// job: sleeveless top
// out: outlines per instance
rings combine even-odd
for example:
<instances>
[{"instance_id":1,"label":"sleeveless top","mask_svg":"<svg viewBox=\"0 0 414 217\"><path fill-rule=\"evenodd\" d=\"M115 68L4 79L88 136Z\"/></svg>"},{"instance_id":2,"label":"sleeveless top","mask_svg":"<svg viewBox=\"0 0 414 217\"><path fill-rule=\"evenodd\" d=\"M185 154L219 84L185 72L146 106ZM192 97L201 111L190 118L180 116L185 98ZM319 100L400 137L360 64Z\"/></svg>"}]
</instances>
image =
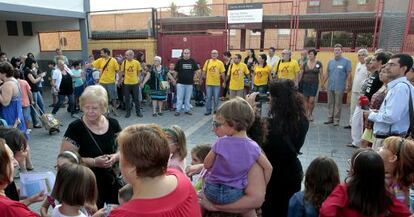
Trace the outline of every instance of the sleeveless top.
<instances>
[{"instance_id":1,"label":"sleeveless top","mask_svg":"<svg viewBox=\"0 0 414 217\"><path fill-rule=\"evenodd\" d=\"M321 62L320 61L316 61L315 66L312 70L308 66L307 62L303 63L303 68L302 66L303 72L303 74L301 82L305 82L305 83L317 85L319 82L319 74L321 73L320 70L322 66Z\"/></svg>"},{"instance_id":2,"label":"sleeveless top","mask_svg":"<svg viewBox=\"0 0 414 217\"><path fill-rule=\"evenodd\" d=\"M18 95L16 96L12 96L10 103L6 106L1 106L0 114L3 119L6 120L7 124L11 127L15 124L16 120L19 119L21 123L16 127L26 136L24 137L28 138L28 135L26 133L26 128L24 120L23 111L22 113L21 95L21 91L19 85L17 81L13 82L16 84L19 91Z\"/></svg>"}]
</instances>

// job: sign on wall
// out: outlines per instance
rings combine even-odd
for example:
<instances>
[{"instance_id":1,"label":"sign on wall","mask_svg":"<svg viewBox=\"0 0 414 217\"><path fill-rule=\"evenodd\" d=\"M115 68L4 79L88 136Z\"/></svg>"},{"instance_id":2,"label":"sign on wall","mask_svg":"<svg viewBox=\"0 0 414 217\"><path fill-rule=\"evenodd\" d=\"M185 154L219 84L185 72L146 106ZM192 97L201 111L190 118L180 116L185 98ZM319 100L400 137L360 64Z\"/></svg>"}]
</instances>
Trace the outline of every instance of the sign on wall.
<instances>
[{"instance_id":1,"label":"sign on wall","mask_svg":"<svg viewBox=\"0 0 414 217\"><path fill-rule=\"evenodd\" d=\"M249 4L229 4L228 7L227 14L228 20L228 24L230 29L261 29L262 27L263 13L263 7L262 3L253 3Z\"/></svg>"}]
</instances>

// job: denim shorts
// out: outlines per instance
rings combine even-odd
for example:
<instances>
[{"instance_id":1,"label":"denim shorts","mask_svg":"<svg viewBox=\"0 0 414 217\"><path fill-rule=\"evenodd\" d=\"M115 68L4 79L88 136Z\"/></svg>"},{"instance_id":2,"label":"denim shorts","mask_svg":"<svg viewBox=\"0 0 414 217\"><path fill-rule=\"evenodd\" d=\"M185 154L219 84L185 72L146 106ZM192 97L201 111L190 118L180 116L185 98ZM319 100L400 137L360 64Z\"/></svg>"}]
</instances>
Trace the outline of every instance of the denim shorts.
<instances>
[{"instance_id":1,"label":"denim shorts","mask_svg":"<svg viewBox=\"0 0 414 217\"><path fill-rule=\"evenodd\" d=\"M244 190L225 185L219 184L217 184L205 183L204 189L204 193L207 199L211 201L212 203L221 205L224 204L229 204L235 202L241 198L244 194Z\"/></svg>"},{"instance_id":2,"label":"denim shorts","mask_svg":"<svg viewBox=\"0 0 414 217\"><path fill-rule=\"evenodd\" d=\"M32 122L31 115L30 110L31 112L30 106L26 106L28 107L22 107L22 111L23 115L25 121L30 122ZM27 125L26 127L28 127Z\"/></svg>"}]
</instances>

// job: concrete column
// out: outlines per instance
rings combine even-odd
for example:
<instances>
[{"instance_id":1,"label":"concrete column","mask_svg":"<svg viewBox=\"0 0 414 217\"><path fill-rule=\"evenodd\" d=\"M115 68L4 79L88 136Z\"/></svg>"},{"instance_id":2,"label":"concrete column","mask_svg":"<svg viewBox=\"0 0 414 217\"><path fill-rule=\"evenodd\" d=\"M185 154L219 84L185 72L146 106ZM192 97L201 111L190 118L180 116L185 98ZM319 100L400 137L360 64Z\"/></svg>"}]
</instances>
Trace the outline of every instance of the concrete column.
<instances>
[{"instance_id":1,"label":"concrete column","mask_svg":"<svg viewBox=\"0 0 414 217\"><path fill-rule=\"evenodd\" d=\"M89 0L84 0L84 8L85 18L83 19L79 19L80 36L81 40L81 47L82 51L81 52L82 60L86 61L87 59L88 61L88 41L89 37L88 20L87 20L89 15L90 9L90 4Z\"/></svg>"},{"instance_id":2,"label":"concrete column","mask_svg":"<svg viewBox=\"0 0 414 217\"><path fill-rule=\"evenodd\" d=\"M245 51L246 45L246 29L241 29L240 34L241 32L240 43L240 49L241 51Z\"/></svg>"}]
</instances>

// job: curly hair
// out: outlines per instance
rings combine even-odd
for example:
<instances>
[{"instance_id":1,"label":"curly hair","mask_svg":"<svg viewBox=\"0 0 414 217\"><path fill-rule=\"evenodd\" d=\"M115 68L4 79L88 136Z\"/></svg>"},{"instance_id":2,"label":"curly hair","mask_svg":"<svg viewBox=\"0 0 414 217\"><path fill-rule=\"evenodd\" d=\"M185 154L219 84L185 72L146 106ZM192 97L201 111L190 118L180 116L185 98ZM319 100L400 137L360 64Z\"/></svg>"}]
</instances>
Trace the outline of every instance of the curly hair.
<instances>
[{"instance_id":1,"label":"curly hair","mask_svg":"<svg viewBox=\"0 0 414 217\"><path fill-rule=\"evenodd\" d=\"M298 92L293 81L288 79L282 79L270 82L269 86L269 90L271 98L270 105L270 112L271 116L270 121L275 128L275 130L281 133L287 135L296 135L299 130L300 121L306 118L304 106L303 96Z\"/></svg>"}]
</instances>

